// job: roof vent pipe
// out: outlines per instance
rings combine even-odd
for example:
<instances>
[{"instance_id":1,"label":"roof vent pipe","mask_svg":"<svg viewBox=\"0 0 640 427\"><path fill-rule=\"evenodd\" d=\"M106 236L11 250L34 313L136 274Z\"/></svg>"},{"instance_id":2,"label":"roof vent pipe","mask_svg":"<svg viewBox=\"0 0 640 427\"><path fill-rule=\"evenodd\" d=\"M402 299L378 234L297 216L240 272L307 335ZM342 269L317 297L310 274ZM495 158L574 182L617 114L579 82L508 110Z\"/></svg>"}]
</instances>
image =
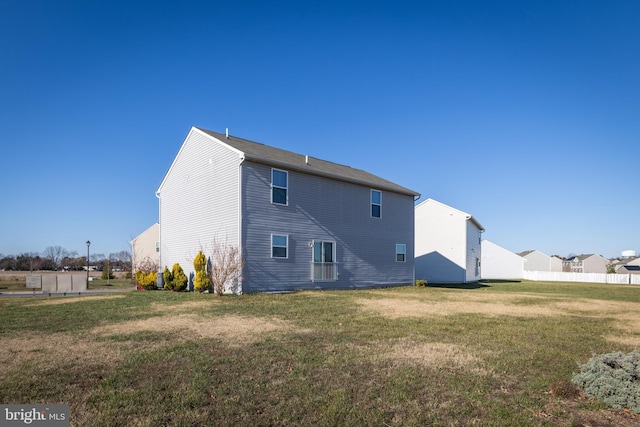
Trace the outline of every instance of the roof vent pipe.
<instances>
[{"instance_id":1,"label":"roof vent pipe","mask_svg":"<svg viewBox=\"0 0 640 427\"><path fill-rule=\"evenodd\" d=\"M305 162L308 166L309 162L309 157L307 154L305 157Z\"/></svg>"},{"instance_id":2,"label":"roof vent pipe","mask_svg":"<svg viewBox=\"0 0 640 427\"><path fill-rule=\"evenodd\" d=\"M230 129L226 128L226 139L229 139L229 130Z\"/></svg>"}]
</instances>

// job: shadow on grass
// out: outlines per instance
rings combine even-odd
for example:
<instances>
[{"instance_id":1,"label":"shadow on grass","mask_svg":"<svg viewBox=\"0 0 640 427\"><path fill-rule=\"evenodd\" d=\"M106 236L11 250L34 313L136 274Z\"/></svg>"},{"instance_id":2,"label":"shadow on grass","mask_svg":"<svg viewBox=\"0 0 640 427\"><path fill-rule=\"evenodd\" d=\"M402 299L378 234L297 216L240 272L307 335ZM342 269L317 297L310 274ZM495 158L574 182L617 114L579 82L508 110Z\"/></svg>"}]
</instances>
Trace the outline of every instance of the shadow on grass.
<instances>
[{"instance_id":1,"label":"shadow on grass","mask_svg":"<svg viewBox=\"0 0 640 427\"><path fill-rule=\"evenodd\" d=\"M521 280L513 279L483 279L479 281L482 283L521 283Z\"/></svg>"},{"instance_id":2,"label":"shadow on grass","mask_svg":"<svg viewBox=\"0 0 640 427\"><path fill-rule=\"evenodd\" d=\"M436 288L459 289L465 289L469 290L474 289L487 288L491 286L487 284L488 282L481 282L459 283L444 283L440 284L436 283L430 283L426 286Z\"/></svg>"}]
</instances>

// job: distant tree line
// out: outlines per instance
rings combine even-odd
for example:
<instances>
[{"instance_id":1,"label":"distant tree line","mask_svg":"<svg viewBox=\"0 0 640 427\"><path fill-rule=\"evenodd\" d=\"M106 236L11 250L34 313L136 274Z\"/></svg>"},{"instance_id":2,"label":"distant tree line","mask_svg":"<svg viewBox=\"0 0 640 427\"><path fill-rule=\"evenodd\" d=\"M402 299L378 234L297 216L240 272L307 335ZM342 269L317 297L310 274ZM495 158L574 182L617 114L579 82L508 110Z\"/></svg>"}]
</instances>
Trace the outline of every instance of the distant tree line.
<instances>
[{"instance_id":1,"label":"distant tree line","mask_svg":"<svg viewBox=\"0 0 640 427\"><path fill-rule=\"evenodd\" d=\"M46 248L42 253L30 252L17 255L4 255L0 254L0 271L61 271L65 270L72 271L82 271L88 264L100 270L107 269L114 271L131 271L131 254L128 250L112 253L107 256L101 253L90 254L89 264L86 256L79 256L76 251L69 251L59 246L51 246Z\"/></svg>"}]
</instances>

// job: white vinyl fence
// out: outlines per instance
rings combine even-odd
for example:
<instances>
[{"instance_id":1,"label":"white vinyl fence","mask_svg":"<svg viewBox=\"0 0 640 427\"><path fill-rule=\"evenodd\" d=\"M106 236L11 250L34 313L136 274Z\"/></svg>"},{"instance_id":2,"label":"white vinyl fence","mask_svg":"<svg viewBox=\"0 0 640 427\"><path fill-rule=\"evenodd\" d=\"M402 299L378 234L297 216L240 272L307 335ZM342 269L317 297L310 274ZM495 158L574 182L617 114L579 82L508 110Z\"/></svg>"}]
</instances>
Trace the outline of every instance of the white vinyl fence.
<instances>
[{"instance_id":1,"label":"white vinyl fence","mask_svg":"<svg viewBox=\"0 0 640 427\"><path fill-rule=\"evenodd\" d=\"M550 281L573 282L588 282L595 283L618 284L629 284L640 285L640 275L636 274L615 274L593 273L559 272L533 271L524 271L524 279L536 281Z\"/></svg>"}]
</instances>

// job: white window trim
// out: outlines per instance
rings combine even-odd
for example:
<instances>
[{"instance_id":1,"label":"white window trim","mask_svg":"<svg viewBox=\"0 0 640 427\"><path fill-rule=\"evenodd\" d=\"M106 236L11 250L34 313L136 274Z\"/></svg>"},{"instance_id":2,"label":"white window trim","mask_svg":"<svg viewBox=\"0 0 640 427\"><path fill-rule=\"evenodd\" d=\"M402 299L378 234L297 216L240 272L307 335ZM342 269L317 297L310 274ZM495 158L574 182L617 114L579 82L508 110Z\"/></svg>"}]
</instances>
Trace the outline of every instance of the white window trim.
<instances>
[{"instance_id":1,"label":"white window trim","mask_svg":"<svg viewBox=\"0 0 640 427\"><path fill-rule=\"evenodd\" d=\"M395 261L398 262L406 262L407 260L407 245L403 243L397 243L396 246ZM398 245L402 245L404 248L404 253L400 252L398 252ZM399 254L403 254L404 256L404 260L402 261L398 261L398 256Z\"/></svg>"},{"instance_id":2,"label":"white window trim","mask_svg":"<svg viewBox=\"0 0 640 427\"><path fill-rule=\"evenodd\" d=\"M270 254L271 258L276 259L288 259L289 251L289 235L287 234L272 233L270 237ZM286 256L284 257L278 257L273 255L273 249L274 247L281 248L284 246L278 246L273 244L273 237L275 236L282 237L286 237L286 242L284 247L286 250Z\"/></svg>"},{"instance_id":3,"label":"white window trim","mask_svg":"<svg viewBox=\"0 0 640 427\"><path fill-rule=\"evenodd\" d=\"M288 189L289 179L288 175L289 175L288 171L281 169L275 168L271 168L271 180L270 186L271 194L270 196L271 200L271 204L279 205L284 206L288 206L288 197L289 193ZM284 172L286 175L287 185L286 187L278 186L274 185L273 174L274 171ZM284 204L280 203L274 202L273 197L273 190L274 188L285 189L286 191L286 200Z\"/></svg>"},{"instance_id":4,"label":"white window trim","mask_svg":"<svg viewBox=\"0 0 640 427\"><path fill-rule=\"evenodd\" d=\"M371 218L380 219L382 218L382 190L370 189L370 203L369 210L370 216ZM376 205L380 207L380 215L379 217L373 216L372 208L375 204ZM373 200L373 194L374 190L380 194L380 203L374 203Z\"/></svg>"}]
</instances>

